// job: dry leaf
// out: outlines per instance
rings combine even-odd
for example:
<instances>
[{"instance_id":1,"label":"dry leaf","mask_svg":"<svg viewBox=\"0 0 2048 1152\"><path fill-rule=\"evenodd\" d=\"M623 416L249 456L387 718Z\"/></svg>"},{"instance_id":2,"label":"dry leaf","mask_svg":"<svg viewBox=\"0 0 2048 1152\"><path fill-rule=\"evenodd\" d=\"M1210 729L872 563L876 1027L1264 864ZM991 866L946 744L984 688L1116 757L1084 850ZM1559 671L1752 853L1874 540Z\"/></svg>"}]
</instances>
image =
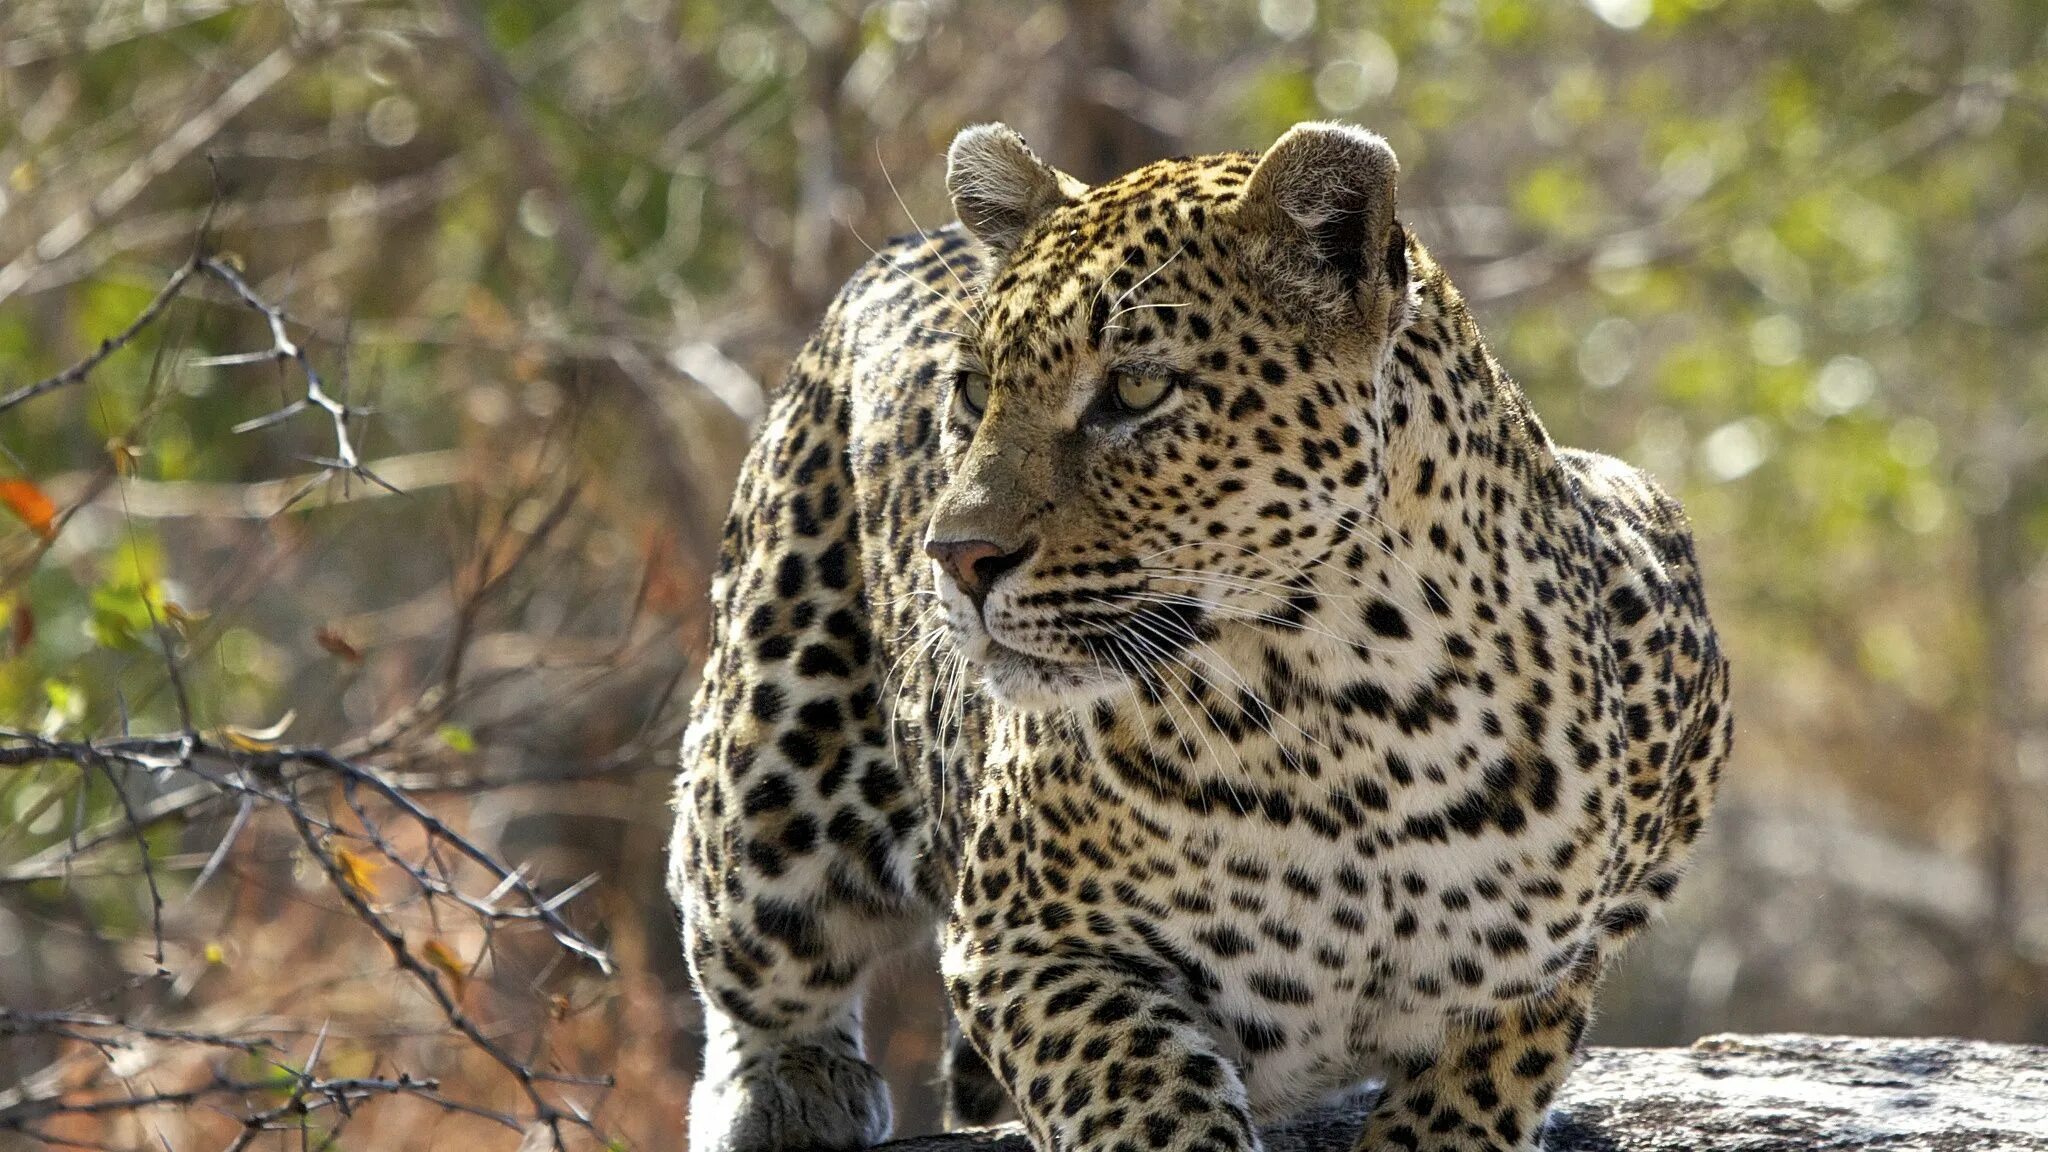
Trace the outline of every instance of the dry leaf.
<instances>
[{"instance_id":1,"label":"dry leaf","mask_svg":"<svg viewBox=\"0 0 2048 1152\"><path fill-rule=\"evenodd\" d=\"M57 511L56 506L46 494L32 482L24 479L0 479L0 501L35 534L45 540L53 540L56 534L55 520Z\"/></svg>"},{"instance_id":2,"label":"dry leaf","mask_svg":"<svg viewBox=\"0 0 2048 1152\"><path fill-rule=\"evenodd\" d=\"M273 742L257 739L241 731L234 726L226 726L221 729L220 734L224 742L233 748L245 752L262 753L276 750L277 745Z\"/></svg>"},{"instance_id":3,"label":"dry leaf","mask_svg":"<svg viewBox=\"0 0 2048 1152\"><path fill-rule=\"evenodd\" d=\"M10 655L17 658L24 654L34 638L36 630L36 619L32 609L26 601L21 601L14 604L11 614L9 647Z\"/></svg>"},{"instance_id":4,"label":"dry leaf","mask_svg":"<svg viewBox=\"0 0 2048 1152\"><path fill-rule=\"evenodd\" d=\"M641 529L641 548L644 566L645 604L654 612L672 615L695 603L679 560L679 545L674 532L650 522Z\"/></svg>"},{"instance_id":5,"label":"dry leaf","mask_svg":"<svg viewBox=\"0 0 2048 1152\"><path fill-rule=\"evenodd\" d=\"M351 664L359 663L364 659L362 651L331 626L322 626L315 633L316 641L322 649L339 659Z\"/></svg>"},{"instance_id":6,"label":"dry leaf","mask_svg":"<svg viewBox=\"0 0 2048 1152\"><path fill-rule=\"evenodd\" d=\"M463 303L462 313L471 330L488 341L509 341L518 334L518 327L507 308L485 289L472 286Z\"/></svg>"},{"instance_id":7,"label":"dry leaf","mask_svg":"<svg viewBox=\"0 0 2048 1152\"><path fill-rule=\"evenodd\" d=\"M425 959L450 979L458 996L462 995L468 976L468 969L452 948L436 937L427 941L422 950Z\"/></svg>"},{"instance_id":8,"label":"dry leaf","mask_svg":"<svg viewBox=\"0 0 2048 1152\"><path fill-rule=\"evenodd\" d=\"M345 847L336 847L332 854L340 880L353 892L365 901L370 901L378 898L375 876L377 869L375 864Z\"/></svg>"},{"instance_id":9,"label":"dry leaf","mask_svg":"<svg viewBox=\"0 0 2048 1152\"><path fill-rule=\"evenodd\" d=\"M254 729L236 725L224 725L219 732L223 741L232 747L247 752L263 752L274 751L277 746L275 742L289 727L295 719L295 710L288 710L275 724L261 729Z\"/></svg>"},{"instance_id":10,"label":"dry leaf","mask_svg":"<svg viewBox=\"0 0 2048 1152\"><path fill-rule=\"evenodd\" d=\"M513 358L511 367L514 378L524 383L530 383L543 378L549 364L549 358L546 350L540 345L528 344L521 347Z\"/></svg>"},{"instance_id":11,"label":"dry leaf","mask_svg":"<svg viewBox=\"0 0 2048 1152\"><path fill-rule=\"evenodd\" d=\"M106 449L117 473L124 478L129 478L135 475L144 450L122 437L117 436L109 439L106 443Z\"/></svg>"},{"instance_id":12,"label":"dry leaf","mask_svg":"<svg viewBox=\"0 0 2048 1152\"><path fill-rule=\"evenodd\" d=\"M164 613L181 635L185 633L191 624L203 622L211 615L206 611L189 609L175 601L165 600L161 606Z\"/></svg>"}]
</instances>

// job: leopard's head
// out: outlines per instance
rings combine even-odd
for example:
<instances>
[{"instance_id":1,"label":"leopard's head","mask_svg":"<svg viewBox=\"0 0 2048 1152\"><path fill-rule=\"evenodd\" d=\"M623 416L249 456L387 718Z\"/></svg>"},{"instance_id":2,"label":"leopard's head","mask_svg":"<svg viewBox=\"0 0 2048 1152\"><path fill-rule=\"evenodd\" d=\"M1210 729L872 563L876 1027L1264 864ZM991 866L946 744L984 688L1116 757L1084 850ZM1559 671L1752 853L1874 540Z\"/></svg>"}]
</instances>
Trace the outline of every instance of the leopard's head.
<instances>
[{"instance_id":1,"label":"leopard's head","mask_svg":"<svg viewBox=\"0 0 2048 1152\"><path fill-rule=\"evenodd\" d=\"M1224 629L1292 613L1317 572L1375 512L1385 442L1382 377L1391 344L1412 309L1408 237L1395 217L1396 157L1380 137L1348 125L1297 125L1262 155L1227 154L1163 161L1091 188L1041 161L1014 131L998 124L968 128L951 145L947 181L959 218L990 252L977 306L963 311L943 439L950 480L935 508L924 544L957 641L997 698L1029 710L1082 704L1143 679Z\"/></svg>"}]
</instances>

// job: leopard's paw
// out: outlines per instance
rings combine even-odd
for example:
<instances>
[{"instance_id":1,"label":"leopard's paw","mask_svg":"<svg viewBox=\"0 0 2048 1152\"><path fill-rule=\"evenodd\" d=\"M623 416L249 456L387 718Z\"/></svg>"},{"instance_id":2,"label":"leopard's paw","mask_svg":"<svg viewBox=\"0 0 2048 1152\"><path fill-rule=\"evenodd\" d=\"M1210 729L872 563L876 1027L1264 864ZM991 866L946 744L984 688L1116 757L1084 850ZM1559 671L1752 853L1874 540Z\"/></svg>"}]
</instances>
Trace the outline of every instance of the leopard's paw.
<instances>
[{"instance_id":1,"label":"leopard's paw","mask_svg":"<svg viewBox=\"0 0 2048 1152\"><path fill-rule=\"evenodd\" d=\"M888 1087L878 1071L859 1057L813 1043L797 1043L737 1059L726 1067L709 1067L691 1092L690 1152L853 1152L885 1142L891 1132L892 1116Z\"/></svg>"},{"instance_id":2,"label":"leopard's paw","mask_svg":"<svg viewBox=\"0 0 2048 1152\"><path fill-rule=\"evenodd\" d=\"M949 1036L941 1068L941 1078L944 1085L944 1124L948 1129L992 1124L1009 1101L1007 1094L986 1062L964 1037L956 1032Z\"/></svg>"}]
</instances>

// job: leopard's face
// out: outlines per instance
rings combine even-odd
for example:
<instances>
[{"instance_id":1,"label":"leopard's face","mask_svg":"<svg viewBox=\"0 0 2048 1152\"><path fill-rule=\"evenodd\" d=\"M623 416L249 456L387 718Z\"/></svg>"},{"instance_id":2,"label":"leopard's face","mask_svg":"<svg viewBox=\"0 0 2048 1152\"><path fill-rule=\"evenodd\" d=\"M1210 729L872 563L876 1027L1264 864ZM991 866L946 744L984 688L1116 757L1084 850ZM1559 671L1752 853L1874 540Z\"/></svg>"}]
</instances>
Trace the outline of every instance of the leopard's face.
<instances>
[{"instance_id":1,"label":"leopard's face","mask_svg":"<svg viewBox=\"0 0 2048 1152\"><path fill-rule=\"evenodd\" d=\"M1397 318L1372 275L1343 275L1297 257L1256 198L1259 157L1231 155L1158 163L1115 182L1061 198L1002 254L974 317L963 316L943 434L950 475L926 536L938 590L957 642L998 700L1033 711L1078 705L1128 689L1147 691L1209 674L1206 650L1221 629L1296 618L1317 572L1371 514L1383 440L1374 379Z\"/></svg>"}]
</instances>

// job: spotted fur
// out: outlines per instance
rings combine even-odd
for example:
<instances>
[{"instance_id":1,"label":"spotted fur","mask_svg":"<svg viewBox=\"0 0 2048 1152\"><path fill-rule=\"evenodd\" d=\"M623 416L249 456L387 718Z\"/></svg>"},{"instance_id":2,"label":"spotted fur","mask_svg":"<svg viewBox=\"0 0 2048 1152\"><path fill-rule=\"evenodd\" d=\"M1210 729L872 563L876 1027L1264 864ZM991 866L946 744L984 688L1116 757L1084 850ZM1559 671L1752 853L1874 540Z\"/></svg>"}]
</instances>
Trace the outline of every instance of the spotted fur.
<instances>
[{"instance_id":1,"label":"spotted fur","mask_svg":"<svg viewBox=\"0 0 2048 1152\"><path fill-rule=\"evenodd\" d=\"M1265 152L1163 161L1090 189L1042 164L1007 128L969 129L954 146L950 181L964 226L893 242L853 278L793 367L743 471L715 584L717 630L684 756L671 881L711 1038L690 1121L695 1152L862 1148L887 1137L887 1091L862 1056L861 982L879 957L941 929L943 974L966 1045L955 1049L954 1115L985 1120L1004 1089L1040 1149L1218 1152L1258 1147L1257 1125L1367 1079L1383 1084L1362 1149L1530 1150L1585 1031L1602 965L1674 890L1730 746L1727 680L1681 510L1647 475L1609 458L1557 447L1487 349L1456 289L1394 215L1394 159L1378 137L1337 125L1302 125Z\"/></svg>"}]
</instances>

